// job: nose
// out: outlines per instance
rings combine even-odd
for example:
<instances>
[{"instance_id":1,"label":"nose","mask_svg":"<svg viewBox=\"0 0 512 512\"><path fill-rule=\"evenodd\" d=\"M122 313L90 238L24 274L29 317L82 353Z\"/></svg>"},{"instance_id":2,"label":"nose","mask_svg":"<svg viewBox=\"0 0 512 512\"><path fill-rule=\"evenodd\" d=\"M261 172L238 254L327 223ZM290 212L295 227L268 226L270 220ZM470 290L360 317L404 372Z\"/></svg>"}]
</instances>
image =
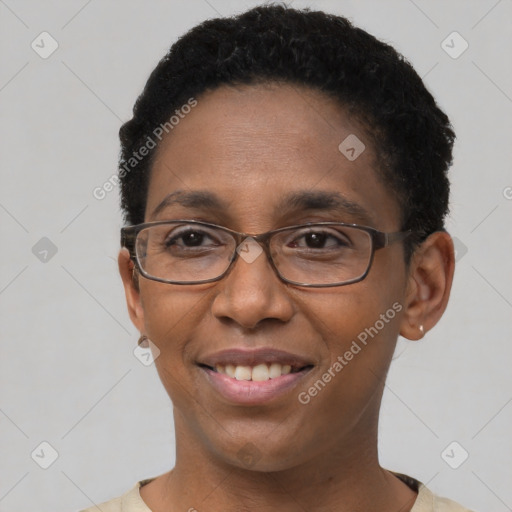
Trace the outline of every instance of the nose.
<instances>
[{"instance_id":1,"label":"nose","mask_svg":"<svg viewBox=\"0 0 512 512\"><path fill-rule=\"evenodd\" d=\"M277 276L260 244L253 239L247 239L242 242L237 250L238 256L229 273L218 284L218 292L215 296L212 305L212 312L215 317L224 321L228 320L237 324L246 329L253 329L264 320L274 319L283 322L288 322L294 313L292 301L286 289L287 285Z\"/></svg>"}]
</instances>

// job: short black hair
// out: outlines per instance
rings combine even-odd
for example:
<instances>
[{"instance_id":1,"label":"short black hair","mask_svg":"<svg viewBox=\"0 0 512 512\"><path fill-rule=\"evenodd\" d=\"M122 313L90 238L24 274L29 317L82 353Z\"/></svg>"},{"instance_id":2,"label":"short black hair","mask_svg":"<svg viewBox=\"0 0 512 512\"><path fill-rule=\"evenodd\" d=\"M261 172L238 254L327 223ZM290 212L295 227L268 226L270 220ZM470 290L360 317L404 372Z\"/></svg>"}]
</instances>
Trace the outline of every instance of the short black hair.
<instances>
[{"instance_id":1,"label":"short black hair","mask_svg":"<svg viewBox=\"0 0 512 512\"><path fill-rule=\"evenodd\" d=\"M276 82L282 82L320 90L356 116L370 138L377 156L378 173L395 197L401 209L401 229L415 232L405 245L405 258L408 263L415 246L433 232L444 229L444 219L449 210L449 183L447 172L452 162L452 149L455 135L447 115L442 111L409 62L392 47L357 27L344 17L307 9L295 9L279 4L260 5L234 17L210 19L193 28L175 42L153 71L133 108L133 118L120 127L121 151L119 161L121 206L126 224L144 223L149 178L155 149L142 158L138 152L154 135L155 128L165 124L176 110L207 91L226 85L232 86Z\"/></svg>"}]
</instances>

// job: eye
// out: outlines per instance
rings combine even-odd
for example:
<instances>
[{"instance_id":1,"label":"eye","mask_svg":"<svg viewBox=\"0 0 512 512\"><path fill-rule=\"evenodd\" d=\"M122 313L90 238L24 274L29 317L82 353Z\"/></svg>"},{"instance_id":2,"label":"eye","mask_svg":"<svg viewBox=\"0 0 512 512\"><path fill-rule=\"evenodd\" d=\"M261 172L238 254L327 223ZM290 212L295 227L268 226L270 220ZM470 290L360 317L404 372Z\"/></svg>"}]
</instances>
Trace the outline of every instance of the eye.
<instances>
[{"instance_id":1,"label":"eye","mask_svg":"<svg viewBox=\"0 0 512 512\"><path fill-rule=\"evenodd\" d=\"M288 247L296 248L315 249L336 249L350 246L350 239L342 233L337 231L316 230L299 233L295 233L292 240L288 245Z\"/></svg>"},{"instance_id":2,"label":"eye","mask_svg":"<svg viewBox=\"0 0 512 512\"><path fill-rule=\"evenodd\" d=\"M219 245L208 232L199 230L196 228L185 228L180 230L173 230L170 235L166 238L165 243L166 248L173 246L184 247L203 247ZM209 240L215 243L207 243ZM202 244L206 242L206 245Z\"/></svg>"}]
</instances>

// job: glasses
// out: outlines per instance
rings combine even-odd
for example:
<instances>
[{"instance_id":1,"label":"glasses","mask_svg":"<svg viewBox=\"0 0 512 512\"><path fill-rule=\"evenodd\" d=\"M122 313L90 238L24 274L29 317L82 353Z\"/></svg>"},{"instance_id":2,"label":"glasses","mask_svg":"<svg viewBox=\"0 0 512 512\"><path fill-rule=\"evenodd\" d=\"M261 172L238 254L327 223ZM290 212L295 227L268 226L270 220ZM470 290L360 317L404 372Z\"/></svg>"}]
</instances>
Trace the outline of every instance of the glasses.
<instances>
[{"instance_id":1,"label":"glasses","mask_svg":"<svg viewBox=\"0 0 512 512\"><path fill-rule=\"evenodd\" d=\"M139 271L145 278L164 283L186 285L214 282L226 276L239 256L250 264L264 251L277 276L284 282L305 287L329 287L346 285L361 281L368 275L374 256L375 251L396 242L405 240L411 231L387 233L365 226L335 222L321 222L290 226L256 235L237 232L222 226L195 220L171 220L150 222L121 228L121 246L128 248L131 258Z\"/></svg>"}]
</instances>

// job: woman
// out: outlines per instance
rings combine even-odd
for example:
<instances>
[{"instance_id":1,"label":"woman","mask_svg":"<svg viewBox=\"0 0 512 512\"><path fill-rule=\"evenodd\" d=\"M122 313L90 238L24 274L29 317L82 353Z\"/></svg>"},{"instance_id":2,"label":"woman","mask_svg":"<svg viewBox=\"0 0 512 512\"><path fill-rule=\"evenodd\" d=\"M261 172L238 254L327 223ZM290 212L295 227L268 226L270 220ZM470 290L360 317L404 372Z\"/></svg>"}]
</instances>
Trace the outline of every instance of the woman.
<instances>
[{"instance_id":1,"label":"woman","mask_svg":"<svg viewBox=\"0 0 512 512\"><path fill-rule=\"evenodd\" d=\"M141 334L140 345L150 346L159 375L173 403L176 438L176 465L169 473L140 481L123 496L99 505L104 512L223 511L399 511L468 510L450 500L437 497L416 479L388 471L379 465L377 447L378 417L385 380L398 336L417 341L436 325L447 306L454 270L454 245L443 224L448 210L449 184L447 176L455 136L449 122L408 62L390 47L338 16L277 6L260 6L234 18L208 20L182 37L156 67L136 103L133 118L121 128L120 181L125 222L118 261L130 317Z\"/></svg>"}]
</instances>

